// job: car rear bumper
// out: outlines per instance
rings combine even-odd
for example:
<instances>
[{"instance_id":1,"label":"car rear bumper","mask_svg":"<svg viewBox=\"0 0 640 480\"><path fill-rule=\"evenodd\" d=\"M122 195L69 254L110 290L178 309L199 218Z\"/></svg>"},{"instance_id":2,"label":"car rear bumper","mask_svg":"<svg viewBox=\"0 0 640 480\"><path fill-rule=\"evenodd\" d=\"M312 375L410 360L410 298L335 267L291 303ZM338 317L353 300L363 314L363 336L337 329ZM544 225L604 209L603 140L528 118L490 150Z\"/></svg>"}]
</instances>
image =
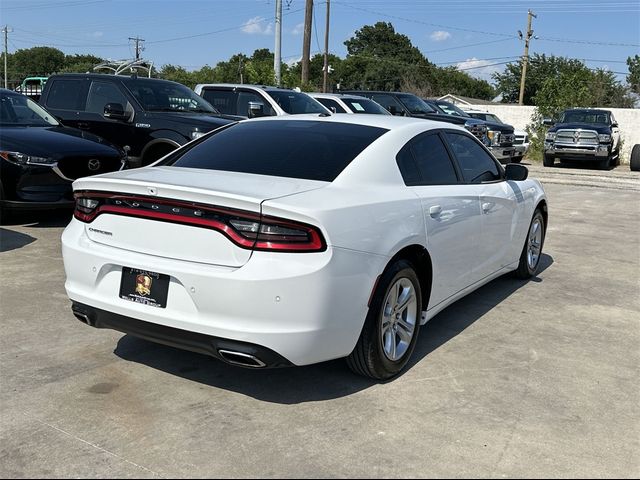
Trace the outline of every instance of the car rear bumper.
<instances>
[{"instance_id":1,"label":"car rear bumper","mask_svg":"<svg viewBox=\"0 0 640 480\"><path fill-rule=\"evenodd\" d=\"M250 260L242 267L234 268L174 259L134 252L109 246L90 240L85 233L85 224L73 219L62 235L63 260L67 277L65 287L69 298L74 302L99 311L156 325L231 341L247 343L271 350L294 365L304 365L347 356L355 346L368 310L368 302L375 280L388 261L385 257L332 247L320 253L287 253L253 252ZM165 308L144 305L120 298L119 292L123 266L170 275L169 289ZM107 328L113 322L101 321Z\"/></svg>"},{"instance_id":2,"label":"car rear bumper","mask_svg":"<svg viewBox=\"0 0 640 480\"><path fill-rule=\"evenodd\" d=\"M267 348L245 342L234 341L185 330L165 326L117 314L75 302L72 302L72 310L77 319L94 328L115 330L154 342L212 356L228 363L241 366L257 368L272 368L287 367L292 365L289 361ZM236 355L229 355L232 351Z\"/></svg>"}]
</instances>

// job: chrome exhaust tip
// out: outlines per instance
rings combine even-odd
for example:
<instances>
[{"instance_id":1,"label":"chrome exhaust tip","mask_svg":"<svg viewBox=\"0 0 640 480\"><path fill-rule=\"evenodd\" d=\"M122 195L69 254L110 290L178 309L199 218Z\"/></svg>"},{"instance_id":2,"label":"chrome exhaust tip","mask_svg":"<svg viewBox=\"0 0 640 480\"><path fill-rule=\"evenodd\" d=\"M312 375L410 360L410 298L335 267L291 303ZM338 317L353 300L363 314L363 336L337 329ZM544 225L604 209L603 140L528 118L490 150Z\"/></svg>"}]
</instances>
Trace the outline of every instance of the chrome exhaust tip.
<instances>
[{"instance_id":1,"label":"chrome exhaust tip","mask_svg":"<svg viewBox=\"0 0 640 480\"><path fill-rule=\"evenodd\" d=\"M89 317L89 316L83 313L75 311L73 311L74 316L80 321L85 324L93 327L93 323Z\"/></svg>"},{"instance_id":2,"label":"chrome exhaust tip","mask_svg":"<svg viewBox=\"0 0 640 480\"><path fill-rule=\"evenodd\" d=\"M219 349L218 352L221 358L226 362L230 364L240 366L252 368L262 368L266 367L266 364L258 358L252 355L236 351L227 350Z\"/></svg>"}]
</instances>

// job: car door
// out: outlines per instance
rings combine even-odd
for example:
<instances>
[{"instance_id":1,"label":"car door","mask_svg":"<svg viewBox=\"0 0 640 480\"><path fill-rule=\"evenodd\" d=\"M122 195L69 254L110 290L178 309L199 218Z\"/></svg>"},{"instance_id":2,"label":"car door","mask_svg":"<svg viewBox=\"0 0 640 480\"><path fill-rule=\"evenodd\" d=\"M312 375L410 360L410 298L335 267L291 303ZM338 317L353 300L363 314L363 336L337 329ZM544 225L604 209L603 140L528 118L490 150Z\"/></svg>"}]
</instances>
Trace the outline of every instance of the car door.
<instances>
[{"instance_id":1,"label":"car door","mask_svg":"<svg viewBox=\"0 0 640 480\"><path fill-rule=\"evenodd\" d=\"M117 83L103 80L92 80L88 92L87 101L84 110L80 112L80 128L99 136L119 146L129 145L134 153L140 149L136 142L136 130L134 124L134 112L133 107ZM127 120L118 120L104 117L104 109L107 104L120 104L130 116Z\"/></svg>"},{"instance_id":2,"label":"car door","mask_svg":"<svg viewBox=\"0 0 640 480\"><path fill-rule=\"evenodd\" d=\"M55 78L49 79L47 87L47 94L43 101L40 102L66 126L71 127L78 128L81 121L80 114L85 108L89 84L89 80L85 78L72 77L70 78Z\"/></svg>"},{"instance_id":3,"label":"car door","mask_svg":"<svg viewBox=\"0 0 640 480\"><path fill-rule=\"evenodd\" d=\"M476 139L463 132L448 131L446 135L447 141L461 171L465 184L475 192L479 198L482 222L476 250L477 255L473 275L476 280L481 280L499 270L512 260L514 247L513 242L514 235L517 230L518 205L523 198L516 185L505 181L502 170L498 163Z\"/></svg>"},{"instance_id":4,"label":"car door","mask_svg":"<svg viewBox=\"0 0 640 480\"><path fill-rule=\"evenodd\" d=\"M481 233L481 215L478 196L475 187L463 184L461 175L454 163L440 133L436 131L421 134L408 143L398 154L397 161L406 184L421 200L426 229L427 247L432 260L433 280L429 308L433 308L473 283L472 273L477 257L476 247Z\"/></svg>"}]
</instances>

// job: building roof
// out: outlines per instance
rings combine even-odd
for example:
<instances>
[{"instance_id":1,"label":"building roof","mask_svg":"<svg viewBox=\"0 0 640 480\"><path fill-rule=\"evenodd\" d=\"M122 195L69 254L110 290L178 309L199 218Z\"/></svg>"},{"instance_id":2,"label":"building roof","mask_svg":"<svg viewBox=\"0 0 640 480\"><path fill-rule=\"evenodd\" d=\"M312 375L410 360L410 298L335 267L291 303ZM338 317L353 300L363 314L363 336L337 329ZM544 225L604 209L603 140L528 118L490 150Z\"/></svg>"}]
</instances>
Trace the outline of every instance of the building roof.
<instances>
[{"instance_id":1,"label":"building roof","mask_svg":"<svg viewBox=\"0 0 640 480\"><path fill-rule=\"evenodd\" d=\"M468 97L457 95L451 94L447 94L437 99L447 101L458 104L475 105L492 105L496 103L491 101L486 100Z\"/></svg>"}]
</instances>

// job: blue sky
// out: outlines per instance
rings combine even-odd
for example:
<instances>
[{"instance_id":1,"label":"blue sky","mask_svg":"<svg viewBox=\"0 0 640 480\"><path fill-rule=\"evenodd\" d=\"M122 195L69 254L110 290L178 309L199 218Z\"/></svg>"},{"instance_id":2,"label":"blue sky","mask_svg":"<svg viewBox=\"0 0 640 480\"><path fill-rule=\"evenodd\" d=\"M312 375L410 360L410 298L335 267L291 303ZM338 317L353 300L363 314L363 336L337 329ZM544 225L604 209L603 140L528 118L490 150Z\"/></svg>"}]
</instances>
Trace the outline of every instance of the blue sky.
<instances>
[{"instance_id":1,"label":"blue sky","mask_svg":"<svg viewBox=\"0 0 640 480\"><path fill-rule=\"evenodd\" d=\"M432 62L443 65L456 65L481 78L489 79L491 72L505 68L502 64L522 54L523 44L517 37L517 30L526 30L526 11L531 7L538 16L534 21L535 34L540 38L532 40L531 52L568 56L583 59L591 68L604 67L616 72L627 72L625 61L628 56L640 53L640 1L632 0L331 0L330 51L343 57L346 53L343 42L362 26L380 21L391 21L397 31L409 36L412 41ZM67 53L92 53L112 60L134 57L133 43L127 38L138 36L146 40L143 56L158 66L166 64L180 65L190 70L217 63L239 52L249 54L258 48L274 48L274 0L0 0L0 23L14 29L9 35L9 51L41 45L53 46ZM305 0L284 0L282 52L284 62L300 59L302 44L302 27ZM315 0L315 27L312 37L312 52L319 52L324 42L325 0Z\"/></svg>"}]
</instances>

